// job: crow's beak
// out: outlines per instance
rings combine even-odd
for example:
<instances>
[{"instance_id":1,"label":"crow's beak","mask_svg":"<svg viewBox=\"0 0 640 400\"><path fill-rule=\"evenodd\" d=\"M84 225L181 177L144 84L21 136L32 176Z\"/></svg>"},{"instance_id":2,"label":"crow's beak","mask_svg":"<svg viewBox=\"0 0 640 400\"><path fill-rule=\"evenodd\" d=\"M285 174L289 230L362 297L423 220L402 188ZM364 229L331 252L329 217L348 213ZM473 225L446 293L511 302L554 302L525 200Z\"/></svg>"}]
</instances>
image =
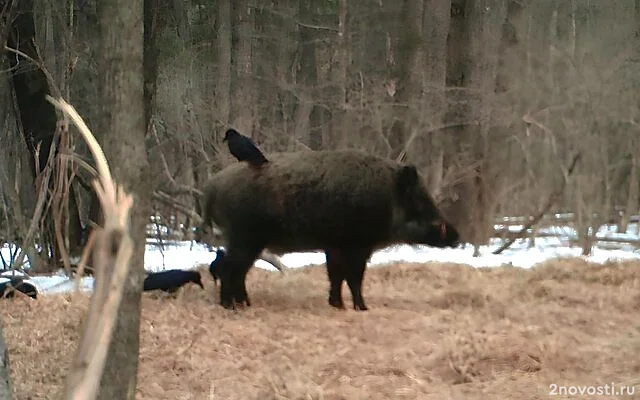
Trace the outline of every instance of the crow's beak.
<instances>
[{"instance_id":1,"label":"crow's beak","mask_svg":"<svg viewBox=\"0 0 640 400\"><path fill-rule=\"evenodd\" d=\"M198 284L203 290L204 288L204 287L202 283L203 282L198 282Z\"/></svg>"},{"instance_id":2,"label":"crow's beak","mask_svg":"<svg viewBox=\"0 0 640 400\"><path fill-rule=\"evenodd\" d=\"M227 137L224 137L226 138L223 138L222 142L223 140L223 142L227 141Z\"/></svg>"}]
</instances>

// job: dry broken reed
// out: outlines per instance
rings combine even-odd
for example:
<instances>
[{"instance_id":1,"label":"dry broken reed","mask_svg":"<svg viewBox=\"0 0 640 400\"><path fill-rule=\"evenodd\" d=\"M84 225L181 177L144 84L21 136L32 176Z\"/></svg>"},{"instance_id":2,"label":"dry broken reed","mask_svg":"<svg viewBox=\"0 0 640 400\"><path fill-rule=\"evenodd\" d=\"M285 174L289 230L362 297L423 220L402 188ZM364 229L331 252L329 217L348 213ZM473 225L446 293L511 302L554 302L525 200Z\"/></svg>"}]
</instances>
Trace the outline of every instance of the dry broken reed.
<instances>
[{"instance_id":1,"label":"dry broken reed","mask_svg":"<svg viewBox=\"0 0 640 400\"><path fill-rule=\"evenodd\" d=\"M369 312L337 311L326 305L328 283L324 266L292 271L284 275L252 268L247 281L253 306L234 314L217 306L217 289L203 268L205 291L194 285L186 287L176 297L144 293L142 305L140 363L136 398L143 400L241 400L310 399L321 400L456 399L549 399L550 384L569 385L638 385L640 337L640 262L613 263L601 266L574 259L551 261L529 270L507 267L479 269L453 264L401 264L367 269L365 292ZM87 309L88 297L80 293L44 297L36 302L17 298L0 311L11 356L11 372L17 400L49 399L62 386L70 368L69 357L76 347L79 326ZM345 289L345 303L351 299Z\"/></svg>"},{"instance_id":2,"label":"dry broken reed","mask_svg":"<svg viewBox=\"0 0 640 400\"><path fill-rule=\"evenodd\" d=\"M84 323L83 332L69 372L65 389L65 398L76 400L90 400L96 397L113 331L124 288L124 282L128 273L130 260L133 252L133 245L129 233L129 213L133 203L133 198L114 182L110 173L108 163L100 146L76 110L62 99L56 100L47 95L48 100L70 118L87 144L96 162L98 177L92 184L100 203L105 226L97 229L97 239L88 242L93 246L93 267L97 274L87 316Z\"/></svg>"}]
</instances>

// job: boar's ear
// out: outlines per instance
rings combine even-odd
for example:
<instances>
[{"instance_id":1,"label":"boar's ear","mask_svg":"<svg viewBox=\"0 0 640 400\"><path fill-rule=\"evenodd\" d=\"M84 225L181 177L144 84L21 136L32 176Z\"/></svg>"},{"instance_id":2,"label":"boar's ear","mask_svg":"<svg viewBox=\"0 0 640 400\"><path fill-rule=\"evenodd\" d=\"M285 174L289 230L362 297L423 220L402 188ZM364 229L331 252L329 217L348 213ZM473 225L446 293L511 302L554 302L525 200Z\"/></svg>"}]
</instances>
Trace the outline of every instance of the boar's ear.
<instances>
[{"instance_id":1,"label":"boar's ear","mask_svg":"<svg viewBox=\"0 0 640 400\"><path fill-rule=\"evenodd\" d=\"M400 193L404 193L410 188L416 185L418 181L418 175L416 167L412 165L406 165L401 167L397 173L396 182L396 187Z\"/></svg>"}]
</instances>

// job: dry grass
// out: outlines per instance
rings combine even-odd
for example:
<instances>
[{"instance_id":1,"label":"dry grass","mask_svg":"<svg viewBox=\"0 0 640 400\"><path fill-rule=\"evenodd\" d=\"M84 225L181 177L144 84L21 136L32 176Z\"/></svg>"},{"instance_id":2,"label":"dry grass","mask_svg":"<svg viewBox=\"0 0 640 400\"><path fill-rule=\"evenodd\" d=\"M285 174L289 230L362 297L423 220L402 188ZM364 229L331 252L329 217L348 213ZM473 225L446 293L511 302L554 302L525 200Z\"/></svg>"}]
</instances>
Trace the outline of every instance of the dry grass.
<instances>
[{"instance_id":1,"label":"dry grass","mask_svg":"<svg viewBox=\"0 0 640 400\"><path fill-rule=\"evenodd\" d=\"M368 269L365 284L365 300L371 309L367 312L337 311L326 305L328 284L323 267L295 270L284 276L253 268L248 277L248 288L254 305L236 314L217 306L217 290L208 279L205 292L195 286L184 289L175 300L164 295L144 294L142 316L138 399L169 400L223 399L262 400L281 399L370 400L385 399L549 399L549 385L597 385L611 383L640 386L640 263L625 263L600 266L574 260L560 260L546 263L528 271L514 268L476 269L455 264L395 265ZM50 399L61 386L78 339L78 328L89 299L84 295L59 295L32 301L23 298L4 302L1 314L9 347L12 379L19 399ZM345 302L350 305L350 297L345 287Z\"/></svg>"}]
</instances>

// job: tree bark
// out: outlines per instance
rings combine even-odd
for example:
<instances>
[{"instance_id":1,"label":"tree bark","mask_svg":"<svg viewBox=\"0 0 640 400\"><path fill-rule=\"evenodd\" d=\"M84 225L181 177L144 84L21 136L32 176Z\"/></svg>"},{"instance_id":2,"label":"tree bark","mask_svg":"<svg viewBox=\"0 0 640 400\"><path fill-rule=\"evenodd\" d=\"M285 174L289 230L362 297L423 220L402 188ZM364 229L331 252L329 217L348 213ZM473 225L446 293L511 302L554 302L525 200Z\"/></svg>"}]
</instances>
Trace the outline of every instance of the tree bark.
<instances>
[{"instance_id":1,"label":"tree bark","mask_svg":"<svg viewBox=\"0 0 640 400\"><path fill-rule=\"evenodd\" d=\"M451 146L453 152L457 154L459 159L471 163L470 158L461 142L466 141L468 144L468 138L473 136L473 132L469 132L472 128L469 122L471 112L465 92L470 84L471 65L468 59L471 44L468 18L469 8L466 0L452 0L451 5L449 30L447 40L447 57L446 72L447 100L448 106L444 116L445 124L450 127L447 132L451 138L446 144ZM453 224L460 227L460 233L464 241L471 241L472 233L468 223L471 219L471 208L466 200L469 183L459 182L452 187L452 191L455 196L449 208L450 219Z\"/></svg>"},{"instance_id":2,"label":"tree bark","mask_svg":"<svg viewBox=\"0 0 640 400\"><path fill-rule=\"evenodd\" d=\"M629 176L629 184L626 203L623 213L617 228L618 232L622 233L626 232L632 216L637 213L640 202L640 191L638 179L638 168L640 167L637 154L631 154L632 161Z\"/></svg>"},{"instance_id":3,"label":"tree bark","mask_svg":"<svg viewBox=\"0 0 640 400\"><path fill-rule=\"evenodd\" d=\"M412 139L412 133L419 128L419 116L423 113L418 109L422 104L423 70L423 39L422 35L423 23L423 9L424 5L422 0L404 0L402 10L402 21L397 52L397 91L395 97L399 112L397 114L392 125L389 140L392 149L391 158L396 158L407 146Z\"/></svg>"},{"instance_id":4,"label":"tree bark","mask_svg":"<svg viewBox=\"0 0 640 400\"><path fill-rule=\"evenodd\" d=\"M450 24L451 4L451 0L425 0L423 15L423 37L426 45L424 47L424 61L425 69L423 79L423 85L427 99L427 105L428 114L433 119L433 123L437 125L441 124L446 102L445 93L447 58L447 38Z\"/></svg>"},{"instance_id":5,"label":"tree bark","mask_svg":"<svg viewBox=\"0 0 640 400\"><path fill-rule=\"evenodd\" d=\"M226 124L231 124L230 116L231 76L232 31L231 6L232 0L222 0L219 4L218 10L217 27L217 39L218 71L216 90L216 94L217 112L219 116L219 120Z\"/></svg>"},{"instance_id":6,"label":"tree bark","mask_svg":"<svg viewBox=\"0 0 640 400\"><path fill-rule=\"evenodd\" d=\"M30 165L34 178L45 168L53 142L57 124L57 116L54 107L46 101L45 96L50 94L48 78L35 62L40 62L40 58L36 48L36 36L33 11L33 0L23 0L18 3L17 11L8 40L8 46L23 53L35 61L13 53L9 55L10 65L13 71L12 77L22 125L23 135L31 156L31 161ZM35 114L39 118L33 118Z\"/></svg>"},{"instance_id":7,"label":"tree bark","mask_svg":"<svg viewBox=\"0 0 640 400\"><path fill-rule=\"evenodd\" d=\"M338 34L336 56L335 78L337 87L337 108L345 110L349 102L348 95L348 69L350 56L349 51L349 38L348 11L349 9L347 0L339 0Z\"/></svg>"},{"instance_id":8,"label":"tree bark","mask_svg":"<svg viewBox=\"0 0 640 400\"><path fill-rule=\"evenodd\" d=\"M99 125L98 139L111 166L114 179L133 195L134 203L131 215L131 234L134 245L134 253L131 260L131 268L127 277L112 342L109 350L99 393L99 399L135 399L138 358L141 290L144 271L144 259L146 231L151 193L149 167L145 143L146 122L144 117L150 113L144 102L143 51L143 11L144 5L142 0L101 0L98 4L100 35L100 68L99 95L102 112Z\"/></svg>"},{"instance_id":9,"label":"tree bark","mask_svg":"<svg viewBox=\"0 0 640 400\"><path fill-rule=\"evenodd\" d=\"M156 42L159 30L158 20L160 19L159 0L143 0L144 6L144 55L143 59L144 67L144 111L145 133L148 131L152 116L155 109L155 101L157 90L158 66L158 52Z\"/></svg>"},{"instance_id":10,"label":"tree bark","mask_svg":"<svg viewBox=\"0 0 640 400\"><path fill-rule=\"evenodd\" d=\"M230 121L233 127L248 136L252 136L254 125L254 102L255 98L253 85L252 50L253 19L253 12L247 0L233 0L230 14L232 23L231 28L231 77L230 100Z\"/></svg>"},{"instance_id":11,"label":"tree bark","mask_svg":"<svg viewBox=\"0 0 640 400\"><path fill-rule=\"evenodd\" d=\"M17 102L22 128L22 133L30 155L30 167L34 184L37 186L37 178L47 165L50 151L53 145L57 124L57 117L54 107L46 101L45 96L51 94L47 77L38 64L41 60L36 47L36 34L33 9L34 5L33 0L25 0L17 3L7 43L10 48L19 51L25 55L20 55L13 53L8 54L9 63L12 71L12 80ZM48 211L44 216L43 243L45 249L44 254L51 250L54 261L57 257L57 250L55 245L53 221ZM48 189L53 189L53 180L50 180Z\"/></svg>"},{"instance_id":12,"label":"tree bark","mask_svg":"<svg viewBox=\"0 0 640 400\"><path fill-rule=\"evenodd\" d=\"M10 379L9 363L8 350L4 339L3 328L1 321L0 324L0 400L12 400L12 389Z\"/></svg>"},{"instance_id":13,"label":"tree bark","mask_svg":"<svg viewBox=\"0 0 640 400\"><path fill-rule=\"evenodd\" d=\"M298 19L303 23L298 26L298 46L299 62L296 82L303 94L299 96L296 111L296 135L298 139L303 138L311 150L317 150L321 148L323 143L322 128L323 110L316 105L315 100L318 96L317 89L318 79L316 41L319 35L316 29L306 25L314 20L314 3L308 0L298 0Z\"/></svg>"},{"instance_id":14,"label":"tree bark","mask_svg":"<svg viewBox=\"0 0 640 400\"><path fill-rule=\"evenodd\" d=\"M444 123L444 117L446 109L446 94L447 40L450 22L451 0L425 0L424 4L422 32L425 43L423 56L425 67L422 86L425 99L423 107L427 117L427 124L435 127L440 126ZM430 153L432 161L430 168L430 190L436 201L440 200L442 195L445 154L444 138L445 132L439 129L430 133Z\"/></svg>"}]
</instances>

